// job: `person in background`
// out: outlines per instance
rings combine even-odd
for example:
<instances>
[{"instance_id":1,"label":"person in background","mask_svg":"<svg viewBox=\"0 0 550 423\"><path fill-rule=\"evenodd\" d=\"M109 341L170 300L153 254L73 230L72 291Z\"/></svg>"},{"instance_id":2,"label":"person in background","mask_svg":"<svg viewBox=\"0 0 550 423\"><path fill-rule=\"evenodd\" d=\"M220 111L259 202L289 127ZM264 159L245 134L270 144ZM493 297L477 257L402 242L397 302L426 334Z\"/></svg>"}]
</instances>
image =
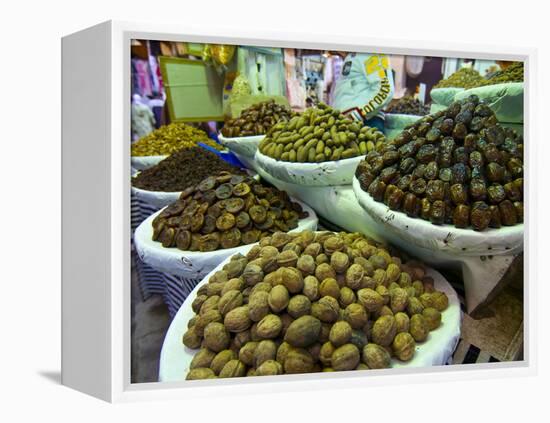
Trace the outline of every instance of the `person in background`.
<instances>
[{"instance_id":1,"label":"person in background","mask_svg":"<svg viewBox=\"0 0 550 423\"><path fill-rule=\"evenodd\" d=\"M341 52L336 52L344 58L341 77L337 80L335 88L334 99L332 106L339 109L345 114L371 127L375 127L382 131L384 130L384 117L383 108L392 100L394 91L394 83L388 55L379 54L353 53Z\"/></svg>"}]
</instances>

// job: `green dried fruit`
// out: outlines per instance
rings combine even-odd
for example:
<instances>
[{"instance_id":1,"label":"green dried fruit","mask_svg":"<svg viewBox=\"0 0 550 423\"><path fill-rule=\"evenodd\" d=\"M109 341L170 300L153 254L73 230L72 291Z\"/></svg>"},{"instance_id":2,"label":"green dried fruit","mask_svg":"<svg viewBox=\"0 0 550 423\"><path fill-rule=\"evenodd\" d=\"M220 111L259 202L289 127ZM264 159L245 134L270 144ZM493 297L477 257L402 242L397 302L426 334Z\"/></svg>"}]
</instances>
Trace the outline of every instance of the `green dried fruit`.
<instances>
[{"instance_id":1,"label":"green dried fruit","mask_svg":"<svg viewBox=\"0 0 550 423\"><path fill-rule=\"evenodd\" d=\"M432 307L426 307L422 312L422 316L423 316L430 331L437 329L440 326L441 322L441 313L436 309Z\"/></svg>"},{"instance_id":2,"label":"green dried fruit","mask_svg":"<svg viewBox=\"0 0 550 423\"><path fill-rule=\"evenodd\" d=\"M280 333L282 329L282 322L279 316L272 314L268 314L259 321L257 325L256 332L260 338L265 339L272 339L277 337Z\"/></svg>"},{"instance_id":3,"label":"green dried fruit","mask_svg":"<svg viewBox=\"0 0 550 423\"><path fill-rule=\"evenodd\" d=\"M331 366L331 364L332 356L336 348L335 347L331 342L325 342L321 347L319 354L319 359L324 366Z\"/></svg>"},{"instance_id":4,"label":"green dried fruit","mask_svg":"<svg viewBox=\"0 0 550 423\"><path fill-rule=\"evenodd\" d=\"M207 348L201 348L194 356L190 364L190 369L199 368L206 368L210 367L212 362L216 355L216 353L212 351Z\"/></svg>"},{"instance_id":5,"label":"green dried fruit","mask_svg":"<svg viewBox=\"0 0 550 423\"><path fill-rule=\"evenodd\" d=\"M332 327L329 334L329 340L335 347L339 347L349 342L351 338L352 334L352 328L348 322L344 321L337 321Z\"/></svg>"},{"instance_id":6,"label":"green dried fruit","mask_svg":"<svg viewBox=\"0 0 550 423\"><path fill-rule=\"evenodd\" d=\"M224 378L242 377L246 375L246 366L240 360L234 359L227 362L223 367L218 376L219 378Z\"/></svg>"},{"instance_id":7,"label":"green dried fruit","mask_svg":"<svg viewBox=\"0 0 550 423\"><path fill-rule=\"evenodd\" d=\"M394 316L396 324L396 329L397 333L406 332L410 331L409 330L410 321L409 317L406 313L402 312L397 312Z\"/></svg>"},{"instance_id":8,"label":"green dried fruit","mask_svg":"<svg viewBox=\"0 0 550 423\"><path fill-rule=\"evenodd\" d=\"M248 366L253 366L254 362L255 352L259 342L250 341L240 348L238 356L239 360Z\"/></svg>"},{"instance_id":9,"label":"green dried fruit","mask_svg":"<svg viewBox=\"0 0 550 423\"><path fill-rule=\"evenodd\" d=\"M256 369L255 374L256 376L260 376L279 375L283 373L283 369L281 364L274 360L268 360L264 362Z\"/></svg>"},{"instance_id":10,"label":"green dried fruit","mask_svg":"<svg viewBox=\"0 0 550 423\"><path fill-rule=\"evenodd\" d=\"M290 316L296 319L300 317L305 315L309 315L311 310L311 301L304 295L294 295L290 300L288 304L287 311Z\"/></svg>"},{"instance_id":11,"label":"green dried fruit","mask_svg":"<svg viewBox=\"0 0 550 423\"><path fill-rule=\"evenodd\" d=\"M357 294L358 302L365 307L368 312L375 312L380 310L384 304L384 298L377 292L369 288L365 288L358 291Z\"/></svg>"},{"instance_id":12,"label":"green dried fruit","mask_svg":"<svg viewBox=\"0 0 550 423\"><path fill-rule=\"evenodd\" d=\"M229 361L237 358L236 353L231 350L227 349L221 351L211 360L210 367L214 372L217 376L219 374L225 365Z\"/></svg>"},{"instance_id":13,"label":"green dried fruit","mask_svg":"<svg viewBox=\"0 0 550 423\"><path fill-rule=\"evenodd\" d=\"M320 299L316 302L312 304L311 310L311 314L318 319L323 322L330 323L337 321L339 317L340 308L337 300L333 297L329 296L325 296Z\"/></svg>"},{"instance_id":14,"label":"green dried fruit","mask_svg":"<svg viewBox=\"0 0 550 423\"><path fill-rule=\"evenodd\" d=\"M284 369L285 373L289 374L308 373L312 372L314 368L314 363L313 359L307 350L300 348L293 348L288 352L284 361Z\"/></svg>"},{"instance_id":15,"label":"green dried fruit","mask_svg":"<svg viewBox=\"0 0 550 423\"><path fill-rule=\"evenodd\" d=\"M278 313L284 310L288 306L289 302L289 295L288 291L286 287L282 285L278 285L273 287L268 296L268 302L269 306L274 313Z\"/></svg>"},{"instance_id":16,"label":"green dried fruit","mask_svg":"<svg viewBox=\"0 0 550 423\"><path fill-rule=\"evenodd\" d=\"M228 332L224 324L217 322L212 322L207 325L204 330L204 342L207 347L211 350L215 352L219 352L223 350L228 348L231 340Z\"/></svg>"},{"instance_id":17,"label":"green dried fruit","mask_svg":"<svg viewBox=\"0 0 550 423\"><path fill-rule=\"evenodd\" d=\"M369 343L363 348L362 353L362 359L365 364L371 369L383 369L391 367L391 359L390 355L386 349L377 344Z\"/></svg>"},{"instance_id":18,"label":"green dried fruit","mask_svg":"<svg viewBox=\"0 0 550 423\"><path fill-rule=\"evenodd\" d=\"M386 316L382 316L375 321L372 330L371 335L373 342L382 346L389 346L392 342L397 332L397 328L395 318L392 316L384 315Z\"/></svg>"},{"instance_id":19,"label":"green dried fruit","mask_svg":"<svg viewBox=\"0 0 550 423\"><path fill-rule=\"evenodd\" d=\"M351 344L346 344L337 348L336 348L332 355L331 360L331 366L335 371L339 371L352 370L356 368L360 361L360 354L359 350L355 345Z\"/></svg>"},{"instance_id":20,"label":"green dried fruit","mask_svg":"<svg viewBox=\"0 0 550 423\"><path fill-rule=\"evenodd\" d=\"M254 351L254 367L258 368L261 364L268 360L273 360L276 358L277 350L277 344L272 340L261 340L257 345Z\"/></svg>"},{"instance_id":21,"label":"green dried fruit","mask_svg":"<svg viewBox=\"0 0 550 423\"><path fill-rule=\"evenodd\" d=\"M328 296L332 297L339 300L340 292L340 288L338 282L333 278L327 278L322 281L320 285L319 290L321 297Z\"/></svg>"},{"instance_id":22,"label":"green dried fruit","mask_svg":"<svg viewBox=\"0 0 550 423\"><path fill-rule=\"evenodd\" d=\"M390 306L393 313L401 312L405 310L408 304L409 298L406 290L401 288L396 288L390 291Z\"/></svg>"},{"instance_id":23,"label":"green dried fruit","mask_svg":"<svg viewBox=\"0 0 550 423\"><path fill-rule=\"evenodd\" d=\"M202 340L201 336L198 335L195 330L195 326L192 327L186 331L182 338L182 342L187 348L196 349L200 347Z\"/></svg>"},{"instance_id":24,"label":"green dried fruit","mask_svg":"<svg viewBox=\"0 0 550 423\"><path fill-rule=\"evenodd\" d=\"M247 330L252 325L252 321L249 317L248 312L249 309L247 305L235 308L227 313L224 318L224 322L225 328L231 332L241 332Z\"/></svg>"},{"instance_id":25,"label":"green dried fruit","mask_svg":"<svg viewBox=\"0 0 550 423\"><path fill-rule=\"evenodd\" d=\"M359 329L363 328L366 324L368 320L368 315L366 310L364 306L358 303L354 303L347 306L344 311L344 320L350 324L353 329Z\"/></svg>"},{"instance_id":26,"label":"green dried fruit","mask_svg":"<svg viewBox=\"0 0 550 423\"><path fill-rule=\"evenodd\" d=\"M319 289L320 285L318 279L314 276L306 276L304 279L304 283L303 294L311 301L315 301L320 298L320 294Z\"/></svg>"},{"instance_id":27,"label":"green dried fruit","mask_svg":"<svg viewBox=\"0 0 550 423\"><path fill-rule=\"evenodd\" d=\"M286 332L284 340L294 347L304 348L310 346L318 340L321 329L321 321L313 316L306 315L298 318L291 323Z\"/></svg>"},{"instance_id":28,"label":"green dried fruit","mask_svg":"<svg viewBox=\"0 0 550 423\"><path fill-rule=\"evenodd\" d=\"M221 297L218 303L218 309L222 316L226 314L233 309L242 305L243 303L243 297L241 292L237 290L229 290L223 295ZM221 322L221 315L219 320Z\"/></svg>"},{"instance_id":29,"label":"green dried fruit","mask_svg":"<svg viewBox=\"0 0 550 423\"><path fill-rule=\"evenodd\" d=\"M403 361L407 361L411 360L414 355L415 351L416 344L413 338L410 333L404 332L399 332L395 337L392 344L392 350L396 357Z\"/></svg>"},{"instance_id":30,"label":"green dried fruit","mask_svg":"<svg viewBox=\"0 0 550 423\"><path fill-rule=\"evenodd\" d=\"M410 326L409 331L415 341L420 342L425 341L429 333L429 328L425 318L424 318L422 314L414 314L410 319Z\"/></svg>"},{"instance_id":31,"label":"green dried fruit","mask_svg":"<svg viewBox=\"0 0 550 423\"><path fill-rule=\"evenodd\" d=\"M216 378L216 376L213 371L209 368L195 368L191 370L190 370L186 377L186 380L192 380L209 379Z\"/></svg>"}]
</instances>

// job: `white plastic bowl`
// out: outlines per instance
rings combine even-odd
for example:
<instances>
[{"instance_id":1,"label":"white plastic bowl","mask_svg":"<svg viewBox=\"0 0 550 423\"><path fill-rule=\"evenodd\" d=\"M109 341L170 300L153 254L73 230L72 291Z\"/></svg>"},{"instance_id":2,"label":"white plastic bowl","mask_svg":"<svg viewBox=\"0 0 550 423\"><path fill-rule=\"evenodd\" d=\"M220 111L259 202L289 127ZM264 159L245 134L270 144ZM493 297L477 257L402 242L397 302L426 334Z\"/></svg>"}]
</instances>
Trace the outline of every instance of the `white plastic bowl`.
<instances>
[{"instance_id":1,"label":"white plastic bowl","mask_svg":"<svg viewBox=\"0 0 550 423\"><path fill-rule=\"evenodd\" d=\"M436 271L428 268L426 274L434 279L434 285L436 289L443 292L448 296L449 302L448 308L442 312L442 323L439 328L431 332L425 342L417 344L415 356L408 362L403 362L396 359L392 360L392 368L413 368L426 367L446 364L451 357L459 341L462 316L459 300L455 291L442 275ZM195 314L192 310L192 303L200 286L208 282L210 276L220 269L229 261L230 257L228 257L200 282L188 296L172 321L165 338L161 352L159 367L159 382L184 381L189 369L189 365L197 351L185 347L182 342L182 337L186 330L188 322ZM243 254L249 251L250 245ZM391 374L391 369L385 370Z\"/></svg>"},{"instance_id":2,"label":"white plastic bowl","mask_svg":"<svg viewBox=\"0 0 550 423\"><path fill-rule=\"evenodd\" d=\"M265 135L252 136L244 137L234 137L230 138L224 137L221 133L218 135L218 139L222 145L226 146L229 150L239 155L247 157L253 158L257 150L260 143L265 137Z\"/></svg>"},{"instance_id":3,"label":"white plastic bowl","mask_svg":"<svg viewBox=\"0 0 550 423\"><path fill-rule=\"evenodd\" d=\"M344 159L336 161L329 161L318 163L305 163L289 162L276 160L263 154L258 150L255 157L257 165L274 177L285 182L301 185L314 186L324 186L347 185L351 184L357 166L364 156L359 156L348 159Z\"/></svg>"}]
</instances>

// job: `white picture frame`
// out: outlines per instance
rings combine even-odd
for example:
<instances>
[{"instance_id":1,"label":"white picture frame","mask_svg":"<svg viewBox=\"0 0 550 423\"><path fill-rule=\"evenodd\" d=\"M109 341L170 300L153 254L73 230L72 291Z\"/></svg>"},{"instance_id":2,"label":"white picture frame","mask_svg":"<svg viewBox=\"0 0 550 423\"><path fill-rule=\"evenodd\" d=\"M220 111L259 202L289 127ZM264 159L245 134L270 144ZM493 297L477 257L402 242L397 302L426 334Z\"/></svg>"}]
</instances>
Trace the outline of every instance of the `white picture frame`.
<instances>
[{"instance_id":1,"label":"white picture frame","mask_svg":"<svg viewBox=\"0 0 550 423\"><path fill-rule=\"evenodd\" d=\"M534 49L517 47L443 43L436 41L397 40L356 37L341 37L328 34L297 34L278 32L249 32L241 30L228 34L218 28L201 28L109 21L62 38L62 312L62 384L110 402L153 400L199 396L298 391L382 385L533 375L537 370L534 330L536 319L536 281L534 257L530 252L535 243L536 234L529 231L534 222L536 182L533 168L536 146L531 127L535 91L537 53ZM524 361L517 362L445 366L413 370L384 370L303 375L162 383L130 384L130 43L132 39L241 44L270 47L311 48L397 54L512 60L525 61L524 136L526 140L525 162L526 166L525 261L524 308L525 328ZM78 225L84 219L88 225Z\"/></svg>"}]
</instances>

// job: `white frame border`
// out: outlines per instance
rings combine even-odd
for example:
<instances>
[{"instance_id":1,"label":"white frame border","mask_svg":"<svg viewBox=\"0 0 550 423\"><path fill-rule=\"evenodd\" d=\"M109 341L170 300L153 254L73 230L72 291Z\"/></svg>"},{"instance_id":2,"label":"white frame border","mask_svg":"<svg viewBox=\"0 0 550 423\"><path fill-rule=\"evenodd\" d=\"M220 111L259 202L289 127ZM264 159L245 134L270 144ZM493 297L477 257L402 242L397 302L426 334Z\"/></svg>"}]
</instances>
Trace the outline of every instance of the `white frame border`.
<instances>
[{"instance_id":1,"label":"white frame border","mask_svg":"<svg viewBox=\"0 0 550 423\"><path fill-rule=\"evenodd\" d=\"M185 399L215 395L254 394L262 393L368 387L382 385L463 380L525 376L537 374L535 340L536 290L535 243L536 233L531 233L530 226L535 223L535 208L536 179L533 167L536 155L536 145L532 125L536 78L537 49L529 48L463 44L432 41L398 40L318 34L248 31L232 28L203 28L164 24L110 22L111 38L111 81L105 81L106 86L111 86L111 155L110 159L111 183L111 276L109 284L111 314L110 337L111 369L110 399L114 402L153 400L173 398ZM130 104L130 42L132 38L174 41L202 42L357 51L374 51L396 54L493 59L525 61L525 81L524 136L526 140L525 162L527 171L525 188L527 194L525 228L525 265L524 280L529 281L524 287L524 361L503 363L477 364L420 369L338 373L330 374L295 375L259 378L169 383L152 383L130 384L131 346L130 285Z\"/></svg>"}]
</instances>

